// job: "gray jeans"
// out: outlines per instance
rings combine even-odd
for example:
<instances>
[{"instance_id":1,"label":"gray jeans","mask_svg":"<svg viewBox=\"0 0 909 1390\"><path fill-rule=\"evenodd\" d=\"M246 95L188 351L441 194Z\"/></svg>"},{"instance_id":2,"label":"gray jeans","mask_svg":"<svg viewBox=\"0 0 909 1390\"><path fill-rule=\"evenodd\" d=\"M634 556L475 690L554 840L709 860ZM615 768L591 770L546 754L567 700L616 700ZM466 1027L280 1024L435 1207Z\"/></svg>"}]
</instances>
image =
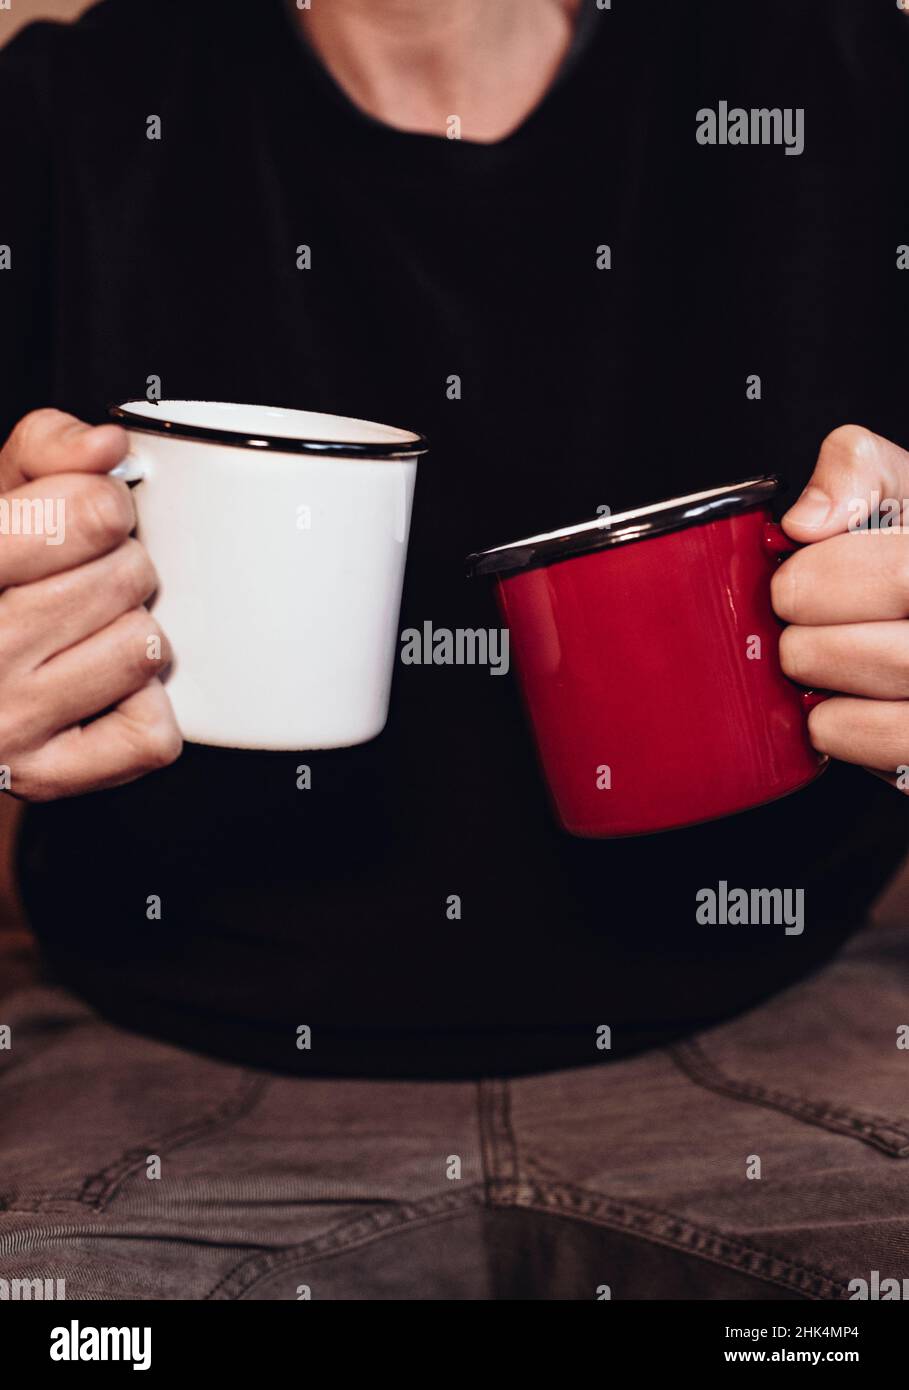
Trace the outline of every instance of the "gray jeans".
<instances>
[{"instance_id":1,"label":"gray jeans","mask_svg":"<svg viewBox=\"0 0 909 1390\"><path fill-rule=\"evenodd\" d=\"M863 933L821 974L729 1024L640 1058L509 1081L449 1082L342 1081L283 1078L211 1060L117 1030L63 990L28 987L0 1001L0 1022L12 1026L12 1048L0 1053L0 1277L65 1280L66 1297L80 1299L657 1299L844 1299L851 1281L909 1277L909 1052L898 1044L909 1025L909 929L874 928Z\"/></svg>"}]
</instances>

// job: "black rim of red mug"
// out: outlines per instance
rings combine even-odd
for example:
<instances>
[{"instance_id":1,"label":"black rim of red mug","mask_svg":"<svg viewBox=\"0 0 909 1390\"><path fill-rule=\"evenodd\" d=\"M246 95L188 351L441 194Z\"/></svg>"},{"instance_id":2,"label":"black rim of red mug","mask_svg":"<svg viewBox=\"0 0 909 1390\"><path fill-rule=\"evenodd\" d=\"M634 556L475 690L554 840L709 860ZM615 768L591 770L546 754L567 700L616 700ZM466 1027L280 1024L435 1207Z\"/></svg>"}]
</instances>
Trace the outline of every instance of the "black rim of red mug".
<instances>
[{"instance_id":1,"label":"black rim of red mug","mask_svg":"<svg viewBox=\"0 0 909 1390\"><path fill-rule=\"evenodd\" d=\"M777 475L762 475L737 482L714 492L713 496L689 495L675 502L671 499L635 510L638 514L630 519L626 511L614 517L600 517L588 522L474 553L466 557L465 564L468 576L501 576L596 552L600 550L720 520L764 504L786 486Z\"/></svg>"}]
</instances>

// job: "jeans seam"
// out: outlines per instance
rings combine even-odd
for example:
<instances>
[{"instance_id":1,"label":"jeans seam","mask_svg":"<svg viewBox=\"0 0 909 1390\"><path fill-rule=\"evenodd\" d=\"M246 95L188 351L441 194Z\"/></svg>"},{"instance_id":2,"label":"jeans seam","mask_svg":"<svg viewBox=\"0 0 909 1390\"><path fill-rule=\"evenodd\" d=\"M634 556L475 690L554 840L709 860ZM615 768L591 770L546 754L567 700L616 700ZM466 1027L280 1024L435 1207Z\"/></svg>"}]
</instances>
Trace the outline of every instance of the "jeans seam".
<instances>
[{"instance_id":1,"label":"jeans seam","mask_svg":"<svg viewBox=\"0 0 909 1390\"><path fill-rule=\"evenodd\" d=\"M203 1301L238 1299L260 1282L282 1268L306 1261L328 1259L420 1225L447 1219L484 1203L484 1183L474 1183L458 1192L444 1192L415 1203L395 1203L382 1209L346 1220L318 1236L291 1246L246 1256L235 1264L204 1296Z\"/></svg>"},{"instance_id":2,"label":"jeans seam","mask_svg":"<svg viewBox=\"0 0 909 1390\"><path fill-rule=\"evenodd\" d=\"M816 1299L846 1297L849 1287L830 1272L805 1265L716 1229L661 1210L562 1182L524 1181L517 1184L500 1184L495 1204L552 1214L554 1210L568 1219L580 1220L626 1232L642 1240L675 1249L728 1269L745 1273Z\"/></svg>"},{"instance_id":3,"label":"jeans seam","mask_svg":"<svg viewBox=\"0 0 909 1390\"><path fill-rule=\"evenodd\" d=\"M516 1181L518 1173L518 1159L516 1139L511 1121L511 1097L508 1081L503 1079L485 1079L478 1082L478 1113L481 1147L481 1156L487 1199L490 1203L495 1184L502 1181Z\"/></svg>"},{"instance_id":4,"label":"jeans seam","mask_svg":"<svg viewBox=\"0 0 909 1390\"><path fill-rule=\"evenodd\" d=\"M75 1200L97 1212L106 1211L124 1182L147 1163L149 1154L157 1151L170 1152L183 1148L224 1129L249 1113L259 1102L270 1083L270 1078L254 1075L244 1078L238 1091L202 1117L172 1130L140 1146L134 1146L105 1168L85 1179ZM49 1203L61 1201L58 1193L45 1199Z\"/></svg>"},{"instance_id":5,"label":"jeans seam","mask_svg":"<svg viewBox=\"0 0 909 1390\"><path fill-rule=\"evenodd\" d=\"M669 1056L678 1069L693 1083L740 1102L755 1104L787 1114L805 1123L853 1138L896 1158L909 1158L909 1132L884 1117L866 1114L824 1100L812 1101L762 1086L759 1082L737 1080L724 1072L706 1053L696 1040L691 1039L667 1049Z\"/></svg>"}]
</instances>

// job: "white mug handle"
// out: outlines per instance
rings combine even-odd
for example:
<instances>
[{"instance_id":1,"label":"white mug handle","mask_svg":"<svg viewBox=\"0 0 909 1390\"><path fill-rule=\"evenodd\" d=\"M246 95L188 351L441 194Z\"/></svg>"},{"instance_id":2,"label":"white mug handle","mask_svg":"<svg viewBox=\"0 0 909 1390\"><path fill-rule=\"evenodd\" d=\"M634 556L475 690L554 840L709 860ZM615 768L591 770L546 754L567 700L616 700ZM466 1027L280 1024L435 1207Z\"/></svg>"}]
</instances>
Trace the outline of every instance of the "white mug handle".
<instances>
[{"instance_id":1,"label":"white mug handle","mask_svg":"<svg viewBox=\"0 0 909 1390\"><path fill-rule=\"evenodd\" d=\"M131 451L122 462L109 471L109 476L121 479L131 486L136 484L147 477L147 471L136 455Z\"/></svg>"}]
</instances>

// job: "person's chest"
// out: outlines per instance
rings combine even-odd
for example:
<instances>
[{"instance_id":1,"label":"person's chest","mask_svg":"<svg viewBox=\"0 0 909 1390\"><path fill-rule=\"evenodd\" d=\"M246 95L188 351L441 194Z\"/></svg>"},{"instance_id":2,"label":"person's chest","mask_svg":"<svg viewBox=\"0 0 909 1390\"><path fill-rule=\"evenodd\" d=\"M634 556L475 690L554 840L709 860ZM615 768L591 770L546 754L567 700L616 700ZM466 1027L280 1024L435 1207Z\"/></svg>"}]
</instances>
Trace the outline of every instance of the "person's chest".
<instances>
[{"instance_id":1,"label":"person's chest","mask_svg":"<svg viewBox=\"0 0 909 1390\"><path fill-rule=\"evenodd\" d=\"M65 292L55 328L56 402L97 418L109 399L146 395L247 400L359 415L425 431L433 447L418 488L414 550L453 563L464 551L654 498L781 467L797 480L811 469L810 448L872 391L875 355L847 345L866 290L861 248L876 232L837 216L838 181L824 164L756 150L703 151L678 114L683 91L665 46L647 58L648 80L586 94L569 119L543 127L533 145L447 162L430 178L416 176L403 160L370 161L288 122L286 104L262 94L254 122L233 135L196 107L184 117L183 136L142 152L142 166L111 176L101 144L84 149L63 186L55 273Z\"/></svg>"}]
</instances>

